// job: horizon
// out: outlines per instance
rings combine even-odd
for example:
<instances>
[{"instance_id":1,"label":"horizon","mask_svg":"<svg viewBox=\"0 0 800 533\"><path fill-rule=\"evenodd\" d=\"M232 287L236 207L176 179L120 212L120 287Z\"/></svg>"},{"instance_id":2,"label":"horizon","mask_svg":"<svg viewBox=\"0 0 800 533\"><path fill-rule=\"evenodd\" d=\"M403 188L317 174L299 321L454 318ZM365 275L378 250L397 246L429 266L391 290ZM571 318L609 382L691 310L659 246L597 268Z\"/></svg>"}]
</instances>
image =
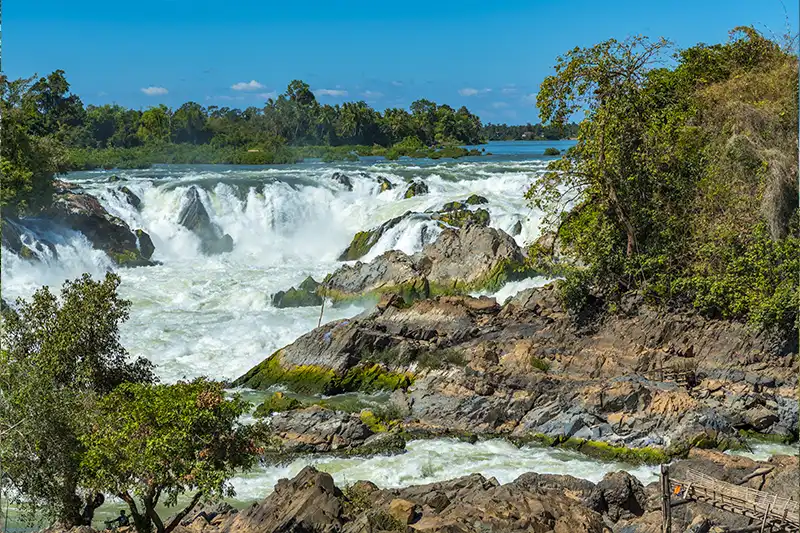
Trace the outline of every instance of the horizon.
<instances>
[{"instance_id":1,"label":"horizon","mask_svg":"<svg viewBox=\"0 0 800 533\"><path fill-rule=\"evenodd\" d=\"M484 6L477 2L441 2L434 6L417 3L398 13L360 1L348 2L348 12L314 0L301 6L262 6L248 0L240 8L186 0L146 0L133 9L86 0L67 5L45 0L36 5L7 4L5 14L3 71L13 80L63 69L74 93L87 105L116 104L140 110L163 103L173 109L190 100L206 106L239 108L262 107L267 99L283 92L293 78L308 82L321 105L363 100L378 111L393 107L408 108L412 101L424 98L456 108L466 106L485 123L532 124L540 122L534 99L540 83L551 72L557 56L576 46L589 46L611 37L620 39L637 34L669 38L677 48L724 42L733 26L751 25L769 37L797 31L798 7L774 0L758 5L748 1L691 3L685 0L667 6L639 6L630 1L616 2L614 10L582 0L571 5L570 11L581 14L566 31L564 23L539 26L542 19L557 20L566 11L555 2L508 2L500 6ZM452 45L462 43L464 36L475 36L463 52ZM322 56L319 51L337 50L337 56ZM528 42L535 51L525 51Z\"/></svg>"}]
</instances>

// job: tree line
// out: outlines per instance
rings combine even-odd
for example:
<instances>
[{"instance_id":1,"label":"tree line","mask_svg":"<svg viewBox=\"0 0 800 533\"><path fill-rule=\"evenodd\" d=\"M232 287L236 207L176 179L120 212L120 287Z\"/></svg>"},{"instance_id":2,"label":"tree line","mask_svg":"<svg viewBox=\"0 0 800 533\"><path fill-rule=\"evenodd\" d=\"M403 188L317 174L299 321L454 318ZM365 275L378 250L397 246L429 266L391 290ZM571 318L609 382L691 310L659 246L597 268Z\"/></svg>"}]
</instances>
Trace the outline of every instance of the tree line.
<instances>
[{"instance_id":1,"label":"tree line","mask_svg":"<svg viewBox=\"0 0 800 533\"><path fill-rule=\"evenodd\" d=\"M533 125L529 123L524 125L517 125L497 124L489 123L482 126L481 133L482 138L488 141L511 140L549 140L572 139L577 137L579 125L573 122L562 124L545 124L540 123Z\"/></svg>"}]
</instances>

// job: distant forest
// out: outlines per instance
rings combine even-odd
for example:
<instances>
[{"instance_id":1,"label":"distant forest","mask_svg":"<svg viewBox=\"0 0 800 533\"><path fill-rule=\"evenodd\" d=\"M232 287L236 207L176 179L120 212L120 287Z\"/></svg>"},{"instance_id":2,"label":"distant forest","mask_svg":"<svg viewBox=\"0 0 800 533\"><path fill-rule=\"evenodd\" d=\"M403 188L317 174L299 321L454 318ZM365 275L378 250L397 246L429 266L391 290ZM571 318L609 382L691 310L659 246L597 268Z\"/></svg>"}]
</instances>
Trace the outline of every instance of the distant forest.
<instances>
[{"instance_id":1,"label":"distant forest","mask_svg":"<svg viewBox=\"0 0 800 533\"><path fill-rule=\"evenodd\" d=\"M572 139L577 138L579 126L579 124L573 122L562 125L564 126L552 125L543 125L539 123L533 125L529 123L524 125L490 124L483 125L480 131L481 138L486 141L507 140L549 140Z\"/></svg>"}]
</instances>

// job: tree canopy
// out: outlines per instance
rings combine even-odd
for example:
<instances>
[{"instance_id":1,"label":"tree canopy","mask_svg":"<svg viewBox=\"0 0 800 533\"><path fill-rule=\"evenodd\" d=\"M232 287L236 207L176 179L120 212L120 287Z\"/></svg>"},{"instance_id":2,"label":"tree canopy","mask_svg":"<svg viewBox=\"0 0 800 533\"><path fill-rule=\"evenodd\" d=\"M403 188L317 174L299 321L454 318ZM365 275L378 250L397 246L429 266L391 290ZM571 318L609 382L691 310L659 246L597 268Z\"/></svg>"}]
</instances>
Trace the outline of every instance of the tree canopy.
<instances>
[{"instance_id":1,"label":"tree canopy","mask_svg":"<svg viewBox=\"0 0 800 533\"><path fill-rule=\"evenodd\" d=\"M576 48L559 58L554 74L545 79L537 98L542 121L559 126L580 109L584 114L577 145L536 180L527 195L532 204L542 209L561 246L587 266L571 270L564 285L566 299L578 310L586 304L593 291L612 300L630 291L640 292L653 302L693 306L710 316L748 319L757 325L790 333L797 331L800 246L798 239L797 142L797 55L750 28L736 28L728 43L708 46L703 44L666 56L671 47L667 41L636 37L620 42L612 39L589 48Z\"/></svg>"}]
</instances>

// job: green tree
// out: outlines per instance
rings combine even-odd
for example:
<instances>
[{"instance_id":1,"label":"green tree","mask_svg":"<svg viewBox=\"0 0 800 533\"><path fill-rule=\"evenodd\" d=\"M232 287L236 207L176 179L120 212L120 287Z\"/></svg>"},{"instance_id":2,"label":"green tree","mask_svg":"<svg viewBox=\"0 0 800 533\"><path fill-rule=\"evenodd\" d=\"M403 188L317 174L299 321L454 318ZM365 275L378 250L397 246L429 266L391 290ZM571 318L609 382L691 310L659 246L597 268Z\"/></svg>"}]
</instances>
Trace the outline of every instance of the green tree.
<instances>
[{"instance_id":1,"label":"green tree","mask_svg":"<svg viewBox=\"0 0 800 533\"><path fill-rule=\"evenodd\" d=\"M124 384L100 401L98 413L91 431L81 439L87 449L82 462L82 470L88 485L98 491L114 494L128 504L138 533L150 533L153 528L159 533L170 533L198 501L234 495L229 480L237 470L251 467L257 460L257 427L240 424L238 420L246 410L248 404L239 398L226 399L221 385L200 379L192 382L182 382L172 385ZM189 502L167 523L157 514L156 507L161 501L168 506L176 506L179 496L190 492Z\"/></svg>"},{"instance_id":2,"label":"green tree","mask_svg":"<svg viewBox=\"0 0 800 533\"><path fill-rule=\"evenodd\" d=\"M145 359L130 361L119 341L119 324L127 319L130 302L117 297L119 277L108 273L103 281L95 281L86 273L82 278L64 283L60 300L46 286L37 291L30 301L18 300L16 310L3 312L2 346L0 357L0 454L5 475L1 482L13 485L13 491L30 519L40 516L55 518L68 527L90 523L94 510L102 501L97 492L84 490L80 482L79 467L84 448L79 437L85 432L94 400L124 382L148 383L153 381L152 365Z\"/></svg>"},{"instance_id":3,"label":"green tree","mask_svg":"<svg viewBox=\"0 0 800 533\"><path fill-rule=\"evenodd\" d=\"M177 109L172 120L173 137L176 143L186 142L194 144L200 144L208 141L207 118L206 111L201 105L194 102L187 102Z\"/></svg>"},{"instance_id":4,"label":"green tree","mask_svg":"<svg viewBox=\"0 0 800 533\"><path fill-rule=\"evenodd\" d=\"M164 105L162 104L156 107L152 107L142 113L137 135L145 144L163 143L170 141L172 112Z\"/></svg>"}]
</instances>

